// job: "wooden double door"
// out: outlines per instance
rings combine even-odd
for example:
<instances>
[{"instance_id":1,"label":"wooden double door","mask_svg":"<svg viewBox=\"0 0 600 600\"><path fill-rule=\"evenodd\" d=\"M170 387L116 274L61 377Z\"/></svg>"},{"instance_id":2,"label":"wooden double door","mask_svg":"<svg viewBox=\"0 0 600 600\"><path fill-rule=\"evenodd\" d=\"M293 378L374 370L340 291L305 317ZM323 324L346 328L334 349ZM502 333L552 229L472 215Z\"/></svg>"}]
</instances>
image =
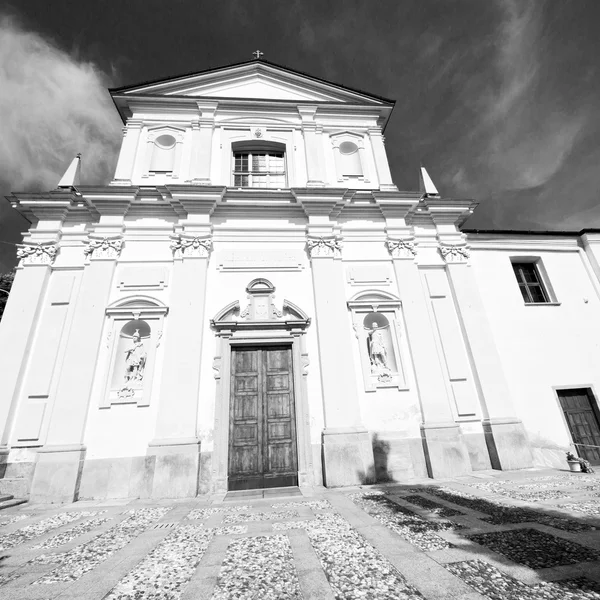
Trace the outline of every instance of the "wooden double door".
<instances>
[{"instance_id":1,"label":"wooden double door","mask_svg":"<svg viewBox=\"0 0 600 600\"><path fill-rule=\"evenodd\" d=\"M235 490L294 486L298 484L297 450L292 355L292 346L232 347L228 475L228 490Z\"/></svg>"},{"instance_id":2,"label":"wooden double door","mask_svg":"<svg viewBox=\"0 0 600 600\"><path fill-rule=\"evenodd\" d=\"M600 417L595 400L589 388L559 390L558 395L573 441L577 446L577 453L592 464L600 465Z\"/></svg>"}]
</instances>

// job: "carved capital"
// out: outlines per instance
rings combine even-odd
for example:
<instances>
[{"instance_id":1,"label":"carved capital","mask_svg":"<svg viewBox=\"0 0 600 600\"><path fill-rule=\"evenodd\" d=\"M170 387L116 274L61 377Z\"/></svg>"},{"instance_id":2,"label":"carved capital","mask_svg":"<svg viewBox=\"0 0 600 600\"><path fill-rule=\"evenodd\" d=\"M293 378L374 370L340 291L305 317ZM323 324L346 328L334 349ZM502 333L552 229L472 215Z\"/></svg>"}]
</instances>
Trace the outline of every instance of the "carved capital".
<instances>
[{"instance_id":1,"label":"carved capital","mask_svg":"<svg viewBox=\"0 0 600 600\"><path fill-rule=\"evenodd\" d=\"M203 258L207 258L212 248L212 239L208 237L203 238L183 235L173 236L170 246L173 252L175 258L186 258L190 257Z\"/></svg>"},{"instance_id":2,"label":"carved capital","mask_svg":"<svg viewBox=\"0 0 600 600\"><path fill-rule=\"evenodd\" d=\"M121 237L111 237L91 238L85 242L84 255L89 259L115 259L119 257L122 249L123 241Z\"/></svg>"},{"instance_id":3,"label":"carved capital","mask_svg":"<svg viewBox=\"0 0 600 600\"><path fill-rule=\"evenodd\" d=\"M458 263L467 262L470 256L470 247L465 244L448 244L440 243L439 249L442 257L446 263Z\"/></svg>"},{"instance_id":4,"label":"carved capital","mask_svg":"<svg viewBox=\"0 0 600 600\"><path fill-rule=\"evenodd\" d=\"M417 253L414 240L413 238L397 239L391 239L391 238L386 241L387 248L394 259L414 259Z\"/></svg>"},{"instance_id":5,"label":"carved capital","mask_svg":"<svg viewBox=\"0 0 600 600\"><path fill-rule=\"evenodd\" d=\"M334 237L326 238L321 237L319 238L309 238L307 241L308 251L311 258L320 257L341 258L342 245L342 241Z\"/></svg>"},{"instance_id":6,"label":"carved capital","mask_svg":"<svg viewBox=\"0 0 600 600\"><path fill-rule=\"evenodd\" d=\"M50 265L53 263L58 251L58 244L54 242L43 242L45 243L29 244L30 243L21 245L17 251L17 257L20 261L20 265L35 264L45 264Z\"/></svg>"}]
</instances>

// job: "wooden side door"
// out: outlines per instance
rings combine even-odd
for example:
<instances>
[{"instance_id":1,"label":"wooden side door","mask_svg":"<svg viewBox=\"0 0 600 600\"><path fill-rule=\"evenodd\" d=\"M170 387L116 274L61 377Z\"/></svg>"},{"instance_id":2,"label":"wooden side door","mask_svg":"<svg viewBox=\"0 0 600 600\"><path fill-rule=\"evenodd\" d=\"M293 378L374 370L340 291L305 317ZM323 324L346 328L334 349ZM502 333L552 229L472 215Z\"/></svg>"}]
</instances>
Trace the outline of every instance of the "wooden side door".
<instances>
[{"instance_id":1,"label":"wooden side door","mask_svg":"<svg viewBox=\"0 0 600 600\"><path fill-rule=\"evenodd\" d=\"M559 390L558 394L574 443L583 445L577 447L578 454L592 464L600 466L600 424L597 408L590 389L583 388L579 389Z\"/></svg>"},{"instance_id":2,"label":"wooden side door","mask_svg":"<svg viewBox=\"0 0 600 600\"><path fill-rule=\"evenodd\" d=\"M231 391L230 408L228 490L236 490L297 485L297 455L292 360L291 347L279 346L233 348L231 362Z\"/></svg>"}]
</instances>

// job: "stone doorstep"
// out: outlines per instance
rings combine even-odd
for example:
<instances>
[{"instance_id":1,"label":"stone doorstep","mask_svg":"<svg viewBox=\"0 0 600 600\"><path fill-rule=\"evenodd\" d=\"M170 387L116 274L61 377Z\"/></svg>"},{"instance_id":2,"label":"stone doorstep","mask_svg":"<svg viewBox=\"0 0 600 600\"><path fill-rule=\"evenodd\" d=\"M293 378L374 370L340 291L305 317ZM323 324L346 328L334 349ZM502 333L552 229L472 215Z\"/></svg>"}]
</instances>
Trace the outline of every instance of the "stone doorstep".
<instances>
[{"instance_id":1,"label":"stone doorstep","mask_svg":"<svg viewBox=\"0 0 600 600\"><path fill-rule=\"evenodd\" d=\"M27 499L23 498L15 498L12 496L0 496L0 510L9 508L23 504L27 502Z\"/></svg>"}]
</instances>

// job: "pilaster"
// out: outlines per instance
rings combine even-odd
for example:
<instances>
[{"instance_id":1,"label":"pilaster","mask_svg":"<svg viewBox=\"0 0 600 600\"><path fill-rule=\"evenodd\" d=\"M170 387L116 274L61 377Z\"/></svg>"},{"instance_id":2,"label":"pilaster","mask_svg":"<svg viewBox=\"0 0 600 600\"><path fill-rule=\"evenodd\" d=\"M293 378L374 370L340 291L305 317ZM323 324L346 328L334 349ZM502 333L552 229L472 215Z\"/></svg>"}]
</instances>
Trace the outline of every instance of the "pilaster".
<instances>
[{"instance_id":1,"label":"pilaster","mask_svg":"<svg viewBox=\"0 0 600 600\"><path fill-rule=\"evenodd\" d=\"M302 120L302 130L304 138L308 178L306 187L325 187L323 167L324 163L324 157L322 137L322 126L316 122L317 106L299 106L298 111Z\"/></svg>"},{"instance_id":2,"label":"pilaster","mask_svg":"<svg viewBox=\"0 0 600 600\"><path fill-rule=\"evenodd\" d=\"M198 494L200 471L200 441L197 434L197 426L200 380L200 368L202 352L208 263L212 246L212 236L209 218L220 194L212 194L208 187L204 193L195 188L196 194L188 195L181 193L178 197L188 216L172 237L171 247L174 260L171 284L171 302L164 338L165 350L157 419L154 438L149 444L147 454L156 457L151 497L190 497Z\"/></svg>"},{"instance_id":3,"label":"pilaster","mask_svg":"<svg viewBox=\"0 0 600 600\"><path fill-rule=\"evenodd\" d=\"M131 185L131 181L139 144L140 135L142 130L143 124L142 120L133 119L129 119L126 125L123 129L124 138L118 160L114 178L110 185Z\"/></svg>"},{"instance_id":4,"label":"pilaster","mask_svg":"<svg viewBox=\"0 0 600 600\"><path fill-rule=\"evenodd\" d=\"M0 325L0 364L2 364L2 384L0 388L0 455L8 453L8 442L11 428L19 397L19 393L32 344L34 334L42 306L52 266L58 250L58 244L54 241L21 244L17 255L20 261Z\"/></svg>"},{"instance_id":5,"label":"pilaster","mask_svg":"<svg viewBox=\"0 0 600 600\"><path fill-rule=\"evenodd\" d=\"M121 253L122 237L114 225L97 233L91 233L83 251L87 261L84 270L79 294L77 298L62 368L59 378L46 438L45 445L38 453L36 465L31 487L30 500L41 502L68 502L77 500L78 490L85 454L83 439L105 316L117 259Z\"/></svg>"},{"instance_id":6,"label":"pilaster","mask_svg":"<svg viewBox=\"0 0 600 600\"><path fill-rule=\"evenodd\" d=\"M215 126L215 114L218 106L217 102L212 103L198 102L198 107L201 113L201 117L196 121L192 123L192 155L190 169L190 173L191 183L197 185L211 185L211 163L213 134Z\"/></svg>"},{"instance_id":7,"label":"pilaster","mask_svg":"<svg viewBox=\"0 0 600 600\"><path fill-rule=\"evenodd\" d=\"M473 272L469 265L470 249L458 227L471 213L476 203L469 200L443 200L438 198L424 200L438 233L440 255L445 263L450 286L459 318L465 333L465 341L471 358L483 415L483 429L492 467L496 469L515 469L532 467L533 459L524 426L517 416L501 360Z\"/></svg>"},{"instance_id":8,"label":"pilaster","mask_svg":"<svg viewBox=\"0 0 600 600\"><path fill-rule=\"evenodd\" d=\"M322 194L315 192L298 195L309 218L307 233L307 247L311 263L321 371L321 380L324 400L325 426L322 437L325 484L330 487L374 482L374 459L370 435L362 424L358 394L354 377L357 367L354 363L352 349L353 339L346 301L342 262L342 240L337 227L327 216L338 205L344 202L345 190L327 191Z\"/></svg>"},{"instance_id":9,"label":"pilaster","mask_svg":"<svg viewBox=\"0 0 600 600\"><path fill-rule=\"evenodd\" d=\"M379 181L379 189L385 191L387 190L392 191L397 190L396 186L393 182L384 143L384 138L381 129L377 128L372 128L367 131L370 139Z\"/></svg>"}]
</instances>

